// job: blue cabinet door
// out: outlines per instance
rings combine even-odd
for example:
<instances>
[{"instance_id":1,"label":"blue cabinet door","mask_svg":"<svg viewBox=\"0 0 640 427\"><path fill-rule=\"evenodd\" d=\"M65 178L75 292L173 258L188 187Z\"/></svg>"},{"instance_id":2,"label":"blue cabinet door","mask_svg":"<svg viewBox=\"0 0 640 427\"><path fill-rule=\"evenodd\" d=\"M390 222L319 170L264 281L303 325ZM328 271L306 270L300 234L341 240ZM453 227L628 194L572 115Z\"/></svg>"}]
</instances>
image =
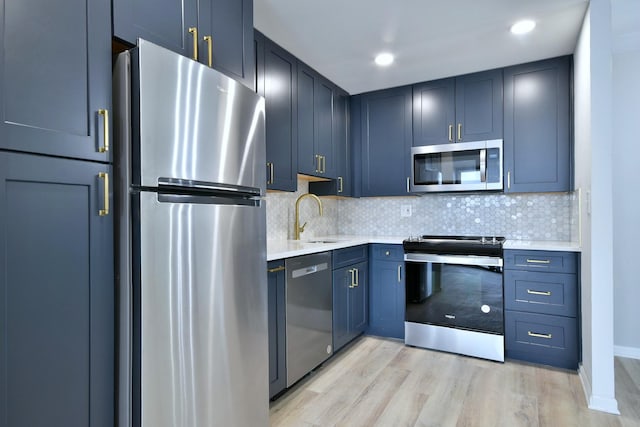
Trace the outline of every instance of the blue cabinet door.
<instances>
[{"instance_id":1,"label":"blue cabinet door","mask_svg":"<svg viewBox=\"0 0 640 427\"><path fill-rule=\"evenodd\" d=\"M572 146L570 130L571 104L570 81L571 57L562 57L549 60L509 67L504 69L504 172L505 192L536 192L571 191L573 183Z\"/></svg>"},{"instance_id":2,"label":"blue cabinet door","mask_svg":"<svg viewBox=\"0 0 640 427\"><path fill-rule=\"evenodd\" d=\"M188 57L196 59L205 64L211 63L212 67L254 89L255 59L253 45L253 4L251 0L113 0L113 32L114 36L132 45L136 44L137 38L142 38ZM208 40L211 41L211 57L209 57Z\"/></svg>"},{"instance_id":3,"label":"blue cabinet door","mask_svg":"<svg viewBox=\"0 0 640 427\"><path fill-rule=\"evenodd\" d=\"M101 152L110 124L101 110L111 110L111 53L110 4L109 0L70 0L62 2L39 0L4 0L0 6L0 42L3 47L0 57L0 148L19 151L108 162L111 151Z\"/></svg>"},{"instance_id":4,"label":"blue cabinet door","mask_svg":"<svg viewBox=\"0 0 640 427\"><path fill-rule=\"evenodd\" d=\"M413 145L418 146L442 144L455 141L455 79L451 78L417 84L413 86Z\"/></svg>"},{"instance_id":5,"label":"blue cabinet door","mask_svg":"<svg viewBox=\"0 0 640 427\"><path fill-rule=\"evenodd\" d=\"M351 143L349 137L350 128L349 123L349 95L341 89L336 87L334 90L334 108L333 121L334 133L333 138L334 162L327 161L327 169L330 164L335 164L336 168L335 173L336 178L329 181L325 181L309 182L309 192L317 195L348 196L352 196L352 184L351 163L352 159L351 150Z\"/></svg>"},{"instance_id":6,"label":"blue cabinet door","mask_svg":"<svg viewBox=\"0 0 640 427\"><path fill-rule=\"evenodd\" d=\"M258 94L265 96L266 126L267 180L268 189L287 191L296 191L297 187L298 142L297 99L297 61L293 56L276 44L256 31L257 48L257 84Z\"/></svg>"},{"instance_id":7,"label":"blue cabinet door","mask_svg":"<svg viewBox=\"0 0 640 427\"><path fill-rule=\"evenodd\" d=\"M368 333L380 336L404 339L405 301L405 277L402 245L386 245L372 244L370 248L369 271L369 324Z\"/></svg>"},{"instance_id":8,"label":"blue cabinet door","mask_svg":"<svg viewBox=\"0 0 640 427\"><path fill-rule=\"evenodd\" d=\"M366 261L333 270L333 338L334 352L341 348L366 330L368 323L368 298L367 286L368 265Z\"/></svg>"},{"instance_id":9,"label":"blue cabinet door","mask_svg":"<svg viewBox=\"0 0 640 427\"><path fill-rule=\"evenodd\" d=\"M189 28L198 28L198 0L112 0L113 6L113 35L118 38L132 45L136 44L137 38L142 38L176 52L184 56L193 57L194 45L194 35L190 33ZM198 34L198 47L200 47L199 41L204 34Z\"/></svg>"},{"instance_id":10,"label":"blue cabinet door","mask_svg":"<svg viewBox=\"0 0 640 427\"><path fill-rule=\"evenodd\" d=\"M104 208L104 184L98 174L110 172L110 166L98 163L26 154L0 152L0 280L0 413L0 426L78 426L105 427L114 425L114 294L113 213L100 217L99 210Z\"/></svg>"},{"instance_id":11,"label":"blue cabinet door","mask_svg":"<svg viewBox=\"0 0 640 427\"><path fill-rule=\"evenodd\" d=\"M335 178L336 168L334 157L333 135L334 131L334 85L304 63L298 61L298 171L303 174L328 178Z\"/></svg>"},{"instance_id":12,"label":"blue cabinet door","mask_svg":"<svg viewBox=\"0 0 640 427\"><path fill-rule=\"evenodd\" d=\"M253 47L253 0L198 0L198 21L200 52L200 62L208 63L208 50L207 41L203 38L209 35L212 39L212 67L237 80L254 90L255 57Z\"/></svg>"},{"instance_id":13,"label":"blue cabinet door","mask_svg":"<svg viewBox=\"0 0 640 427\"><path fill-rule=\"evenodd\" d=\"M410 150L412 142L412 90L410 86L397 88L364 94L361 98L361 120L362 156L362 180L361 184L363 196L399 196L408 194L408 181L410 174Z\"/></svg>"},{"instance_id":14,"label":"blue cabinet door","mask_svg":"<svg viewBox=\"0 0 640 427\"><path fill-rule=\"evenodd\" d=\"M502 139L503 135L503 81L502 70L498 69L461 76L455 79L455 105L456 117L455 138L456 142Z\"/></svg>"},{"instance_id":15,"label":"blue cabinet door","mask_svg":"<svg viewBox=\"0 0 640 427\"><path fill-rule=\"evenodd\" d=\"M286 388L286 376L285 317L285 304L286 300L285 293L285 279L284 260L268 262L268 317L269 349L269 398L273 397Z\"/></svg>"},{"instance_id":16,"label":"blue cabinet door","mask_svg":"<svg viewBox=\"0 0 640 427\"><path fill-rule=\"evenodd\" d=\"M356 282L355 286L350 290L349 299L349 317L348 321L351 337L354 338L367 330L368 322L368 262L362 262L352 266L352 269L355 269Z\"/></svg>"},{"instance_id":17,"label":"blue cabinet door","mask_svg":"<svg viewBox=\"0 0 640 427\"><path fill-rule=\"evenodd\" d=\"M320 171L321 162L315 152L315 118L314 111L316 92L316 73L311 69L298 61L297 100L297 117L298 153L298 172L307 175L318 175Z\"/></svg>"}]
</instances>

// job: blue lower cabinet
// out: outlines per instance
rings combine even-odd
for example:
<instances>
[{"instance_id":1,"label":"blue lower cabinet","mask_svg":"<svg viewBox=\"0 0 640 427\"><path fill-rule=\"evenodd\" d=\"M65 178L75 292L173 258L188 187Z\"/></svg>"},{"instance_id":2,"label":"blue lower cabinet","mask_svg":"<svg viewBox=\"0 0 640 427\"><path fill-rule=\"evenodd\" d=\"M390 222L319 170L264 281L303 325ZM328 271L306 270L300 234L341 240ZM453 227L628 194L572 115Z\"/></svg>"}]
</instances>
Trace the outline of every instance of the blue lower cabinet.
<instances>
[{"instance_id":1,"label":"blue lower cabinet","mask_svg":"<svg viewBox=\"0 0 640 427\"><path fill-rule=\"evenodd\" d=\"M527 313L507 310L505 314L505 335L506 357L568 369L576 370L578 366L578 345L577 322L576 318L560 316Z\"/></svg>"},{"instance_id":2,"label":"blue lower cabinet","mask_svg":"<svg viewBox=\"0 0 640 427\"><path fill-rule=\"evenodd\" d=\"M285 295L285 275L284 260L272 261L268 263L268 322L269 344L269 397L272 398L286 388L286 358L285 336L286 332L285 321L285 304L286 300Z\"/></svg>"},{"instance_id":3,"label":"blue lower cabinet","mask_svg":"<svg viewBox=\"0 0 640 427\"><path fill-rule=\"evenodd\" d=\"M405 275L402 245L394 245L372 244L370 248L369 283L369 327L367 332L372 335L395 338L404 339L405 297Z\"/></svg>"},{"instance_id":4,"label":"blue lower cabinet","mask_svg":"<svg viewBox=\"0 0 640 427\"><path fill-rule=\"evenodd\" d=\"M333 340L334 352L338 350L365 331L368 324L368 278L367 245L341 249L333 252L333 265L340 267L333 270Z\"/></svg>"},{"instance_id":5,"label":"blue lower cabinet","mask_svg":"<svg viewBox=\"0 0 640 427\"><path fill-rule=\"evenodd\" d=\"M114 312L113 212L103 198L110 195L106 178L111 171L111 165L92 162L5 152L0 152L0 286L0 426L72 426L105 427L114 425Z\"/></svg>"},{"instance_id":6,"label":"blue lower cabinet","mask_svg":"<svg viewBox=\"0 0 640 427\"><path fill-rule=\"evenodd\" d=\"M570 252L509 250L505 250L504 290L505 318L505 343L506 357L568 369L576 370L580 359L580 335L578 319L580 315L579 296L579 254Z\"/></svg>"}]
</instances>

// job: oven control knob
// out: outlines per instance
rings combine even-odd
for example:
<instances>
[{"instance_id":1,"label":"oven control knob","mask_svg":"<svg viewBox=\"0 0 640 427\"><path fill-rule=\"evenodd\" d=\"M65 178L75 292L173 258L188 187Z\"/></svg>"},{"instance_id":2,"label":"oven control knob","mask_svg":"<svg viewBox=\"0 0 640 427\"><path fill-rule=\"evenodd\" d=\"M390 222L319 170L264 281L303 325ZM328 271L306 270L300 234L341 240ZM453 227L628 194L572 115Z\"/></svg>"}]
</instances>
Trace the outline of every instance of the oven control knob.
<instances>
[{"instance_id":1,"label":"oven control knob","mask_svg":"<svg viewBox=\"0 0 640 427\"><path fill-rule=\"evenodd\" d=\"M485 304L481 306L481 311L486 314L487 312L488 314L491 310L490 306Z\"/></svg>"}]
</instances>

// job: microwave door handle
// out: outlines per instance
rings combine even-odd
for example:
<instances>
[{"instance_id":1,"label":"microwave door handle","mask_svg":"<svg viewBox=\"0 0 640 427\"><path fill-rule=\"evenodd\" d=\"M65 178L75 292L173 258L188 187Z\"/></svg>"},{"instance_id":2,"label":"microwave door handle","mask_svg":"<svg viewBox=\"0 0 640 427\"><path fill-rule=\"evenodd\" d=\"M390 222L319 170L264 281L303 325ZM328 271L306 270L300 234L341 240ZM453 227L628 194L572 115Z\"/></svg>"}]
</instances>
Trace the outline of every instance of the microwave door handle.
<instances>
[{"instance_id":1,"label":"microwave door handle","mask_svg":"<svg viewBox=\"0 0 640 427\"><path fill-rule=\"evenodd\" d=\"M482 149L481 151L480 149L480 178L481 182L486 183L487 178L486 169L486 161L487 151L486 149Z\"/></svg>"}]
</instances>

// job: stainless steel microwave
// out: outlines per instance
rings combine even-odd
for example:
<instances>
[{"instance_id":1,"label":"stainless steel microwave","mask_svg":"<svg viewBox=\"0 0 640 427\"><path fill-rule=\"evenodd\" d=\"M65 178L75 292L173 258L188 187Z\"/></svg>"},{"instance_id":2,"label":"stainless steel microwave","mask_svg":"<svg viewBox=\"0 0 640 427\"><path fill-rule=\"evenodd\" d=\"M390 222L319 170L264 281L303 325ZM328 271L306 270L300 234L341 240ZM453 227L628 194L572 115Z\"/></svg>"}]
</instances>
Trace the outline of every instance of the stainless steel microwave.
<instances>
[{"instance_id":1,"label":"stainless steel microwave","mask_svg":"<svg viewBox=\"0 0 640 427\"><path fill-rule=\"evenodd\" d=\"M411 170L410 191L418 193L423 192L439 192L503 190L503 140L490 140L414 147L411 150Z\"/></svg>"}]
</instances>

